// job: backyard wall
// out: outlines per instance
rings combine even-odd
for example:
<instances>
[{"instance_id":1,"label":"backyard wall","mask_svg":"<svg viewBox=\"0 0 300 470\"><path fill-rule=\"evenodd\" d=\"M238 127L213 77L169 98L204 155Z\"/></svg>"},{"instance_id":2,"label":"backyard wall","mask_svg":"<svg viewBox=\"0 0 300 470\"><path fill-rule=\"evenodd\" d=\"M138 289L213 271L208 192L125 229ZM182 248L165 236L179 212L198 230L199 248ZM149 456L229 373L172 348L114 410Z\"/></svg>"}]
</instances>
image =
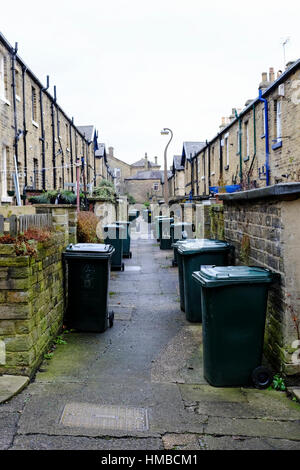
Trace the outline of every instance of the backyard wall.
<instances>
[{"instance_id":1,"label":"backyard wall","mask_svg":"<svg viewBox=\"0 0 300 470\"><path fill-rule=\"evenodd\" d=\"M32 376L43 358L48 346L62 326L64 307L63 279L62 258L61 254L65 247L65 233L56 233L50 241L39 243L36 258L25 256L16 256L14 245L0 245L0 341L5 344L5 360L0 362L0 373Z\"/></svg>"},{"instance_id":2,"label":"backyard wall","mask_svg":"<svg viewBox=\"0 0 300 470\"><path fill-rule=\"evenodd\" d=\"M300 315L300 225L299 221L300 205L300 183L291 183L254 190L220 196L224 204L224 235L226 240L234 245L236 250L236 264L256 265L268 268L275 272L280 274L280 280L273 285L270 290L267 314L265 345L265 355L275 368L289 375L300 374L300 361L294 351L300 349L297 343L299 338ZM212 236L215 235L216 214L213 208L212 227Z\"/></svg>"}]
</instances>

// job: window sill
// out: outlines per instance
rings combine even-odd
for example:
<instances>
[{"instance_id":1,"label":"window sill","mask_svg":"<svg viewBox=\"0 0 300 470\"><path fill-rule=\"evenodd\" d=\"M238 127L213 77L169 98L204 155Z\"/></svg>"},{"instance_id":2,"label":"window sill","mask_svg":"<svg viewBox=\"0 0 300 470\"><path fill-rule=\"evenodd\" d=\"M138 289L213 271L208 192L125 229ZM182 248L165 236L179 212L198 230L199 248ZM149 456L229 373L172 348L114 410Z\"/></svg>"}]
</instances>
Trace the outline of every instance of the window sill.
<instances>
[{"instance_id":1,"label":"window sill","mask_svg":"<svg viewBox=\"0 0 300 470\"><path fill-rule=\"evenodd\" d=\"M6 97L1 96L0 99L2 101L7 105L10 106L11 105L10 101L5 98Z\"/></svg>"},{"instance_id":2,"label":"window sill","mask_svg":"<svg viewBox=\"0 0 300 470\"><path fill-rule=\"evenodd\" d=\"M39 125L36 121L32 120L32 123L34 127L39 128Z\"/></svg>"},{"instance_id":3,"label":"window sill","mask_svg":"<svg viewBox=\"0 0 300 470\"><path fill-rule=\"evenodd\" d=\"M276 144L272 145L272 150L275 150L282 147L282 141L277 142Z\"/></svg>"},{"instance_id":4,"label":"window sill","mask_svg":"<svg viewBox=\"0 0 300 470\"><path fill-rule=\"evenodd\" d=\"M215 172L213 172L212 171L211 176L215 176Z\"/></svg>"}]
</instances>

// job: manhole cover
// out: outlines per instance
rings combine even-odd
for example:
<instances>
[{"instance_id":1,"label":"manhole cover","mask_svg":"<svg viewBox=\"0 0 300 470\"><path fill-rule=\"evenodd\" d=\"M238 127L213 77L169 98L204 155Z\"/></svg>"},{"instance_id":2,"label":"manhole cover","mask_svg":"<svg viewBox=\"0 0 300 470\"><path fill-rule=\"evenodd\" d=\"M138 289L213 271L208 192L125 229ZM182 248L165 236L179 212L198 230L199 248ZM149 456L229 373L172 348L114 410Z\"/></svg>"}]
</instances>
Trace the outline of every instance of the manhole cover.
<instances>
[{"instance_id":1,"label":"manhole cover","mask_svg":"<svg viewBox=\"0 0 300 470\"><path fill-rule=\"evenodd\" d=\"M71 403L66 405L62 414L60 422L63 426L76 427L93 428L114 430L135 431L144 431L149 430L147 410L142 408L126 407L110 405L94 405L86 403Z\"/></svg>"}]
</instances>

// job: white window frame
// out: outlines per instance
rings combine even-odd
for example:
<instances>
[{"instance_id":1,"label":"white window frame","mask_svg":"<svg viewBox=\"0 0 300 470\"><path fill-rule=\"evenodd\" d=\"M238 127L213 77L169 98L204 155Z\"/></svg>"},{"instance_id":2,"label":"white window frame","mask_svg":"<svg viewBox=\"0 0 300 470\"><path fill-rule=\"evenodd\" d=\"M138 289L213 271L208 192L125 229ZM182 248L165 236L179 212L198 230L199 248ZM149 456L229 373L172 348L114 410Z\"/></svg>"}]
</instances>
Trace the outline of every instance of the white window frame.
<instances>
[{"instance_id":1,"label":"white window frame","mask_svg":"<svg viewBox=\"0 0 300 470\"><path fill-rule=\"evenodd\" d=\"M4 56L1 52L0 54L0 99L1 97L4 101L6 99L5 86L5 77L4 60Z\"/></svg>"},{"instance_id":2,"label":"white window frame","mask_svg":"<svg viewBox=\"0 0 300 470\"><path fill-rule=\"evenodd\" d=\"M250 153L249 140L249 123L247 120L245 123L245 128L246 144L246 157L248 158Z\"/></svg>"},{"instance_id":3,"label":"white window frame","mask_svg":"<svg viewBox=\"0 0 300 470\"><path fill-rule=\"evenodd\" d=\"M277 100L276 105L276 138L277 142L281 142L282 140L282 117L281 104L281 100Z\"/></svg>"},{"instance_id":4,"label":"white window frame","mask_svg":"<svg viewBox=\"0 0 300 470\"><path fill-rule=\"evenodd\" d=\"M224 137L225 146L226 152L226 166L229 167L229 133L226 133Z\"/></svg>"}]
</instances>

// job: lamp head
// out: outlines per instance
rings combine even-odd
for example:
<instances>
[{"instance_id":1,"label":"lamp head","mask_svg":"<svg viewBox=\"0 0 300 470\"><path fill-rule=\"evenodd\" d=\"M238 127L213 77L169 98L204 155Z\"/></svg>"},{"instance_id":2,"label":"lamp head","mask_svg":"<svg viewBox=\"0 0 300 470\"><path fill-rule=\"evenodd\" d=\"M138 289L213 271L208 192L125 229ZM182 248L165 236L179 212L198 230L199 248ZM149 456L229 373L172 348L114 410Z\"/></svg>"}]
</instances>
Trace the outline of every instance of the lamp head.
<instances>
[{"instance_id":1,"label":"lamp head","mask_svg":"<svg viewBox=\"0 0 300 470\"><path fill-rule=\"evenodd\" d=\"M168 135L169 133L169 131L164 128L161 132L161 135Z\"/></svg>"}]
</instances>

